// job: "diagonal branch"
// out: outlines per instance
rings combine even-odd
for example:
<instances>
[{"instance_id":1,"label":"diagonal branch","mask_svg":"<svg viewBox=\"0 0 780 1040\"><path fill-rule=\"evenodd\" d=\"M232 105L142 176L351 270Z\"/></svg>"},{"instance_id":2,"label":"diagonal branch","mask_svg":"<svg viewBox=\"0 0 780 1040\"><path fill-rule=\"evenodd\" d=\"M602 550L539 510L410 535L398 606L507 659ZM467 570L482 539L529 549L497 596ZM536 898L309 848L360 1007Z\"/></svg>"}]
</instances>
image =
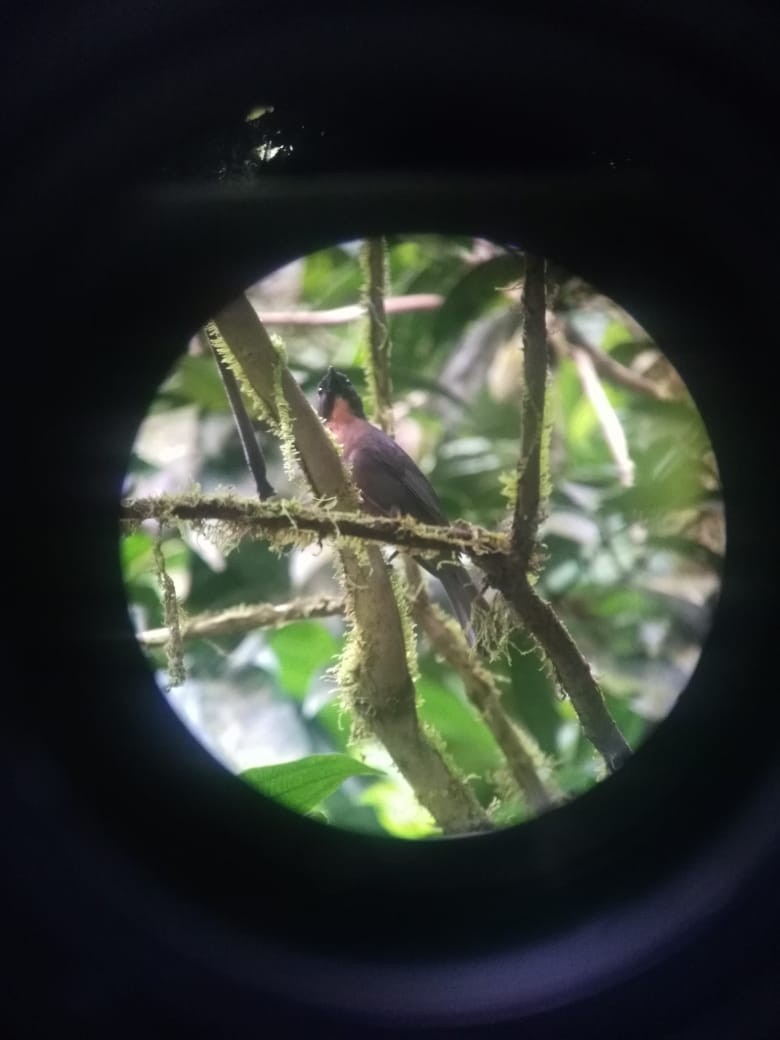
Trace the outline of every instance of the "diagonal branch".
<instances>
[{"instance_id":1,"label":"diagonal branch","mask_svg":"<svg viewBox=\"0 0 780 1040\"><path fill-rule=\"evenodd\" d=\"M426 635L435 651L445 659L462 680L467 697L477 709L504 755L510 773L530 809L536 814L550 809L562 800L562 796L549 779L544 779L542 774L545 770L544 756L532 736L508 716L502 705L499 690L493 677L469 647L461 631L456 629L435 605L430 601L417 565L408 556L405 560L407 578L412 598L413 615L420 628Z\"/></svg>"},{"instance_id":2,"label":"diagonal branch","mask_svg":"<svg viewBox=\"0 0 780 1040\"><path fill-rule=\"evenodd\" d=\"M422 732L416 712L415 691L407 664L404 634L394 594L380 550L371 544L356 548L341 545L339 552L346 586L347 614L353 625L355 651L346 691L359 718L382 742L420 800L446 834L490 829L491 823L469 787L447 765ZM357 507L357 499L344 470L338 452L246 297L241 295L216 316L215 325L256 398L283 434L289 430L299 461L314 493L321 499L332 499L337 509L351 511Z\"/></svg>"},{"instance_id":3,"label":"diagonal branch","mask_svg":"<svg viewBox=\"0 0 780 1040\"><path fill-rule=\"evenodd\" d=\"M634 464L630 456L626 436L620 421L601 384L591 355L575 345L570 352L584 393L594 409L606 443L616 467L619 481L623 487L632 487L634 480Z\"/></svg>"},{"instance_id":4,"label":"diagonal branch","mask_svg":"<svg viewBox=\"0 0 780 1040\"><path fill-rule=\"evenodd\" d=\"M345 601L342 596L322 596L301 598L279 605L268 603L235 606L216 613L205 613L194 616L180 622L178 634L165 627L137 632L137 638L142 645L149 647L165 646L171 639L177 637L181 641L239 635L262 628L275 628L297 621L344 614Z\"/></svg>"},{"instance_id":5,"label":"diagonal branch","mask_svg":"<svg viewBox=\"0 0 780 1040\"><path fill-rule=\"evenodd\" d=\"M577 347L589 356L602 379L629 390L662 401L674 400L675 394L668 389L621 363L609 354L592 344L570 321L564 323L560 318L550 316L548 333L551 344L560 355L572 354ZM645 345L654 346L653 342L648 340Z\"/></svg>"},{"instance_id":6,"label":"diagonal branch","mask_svg":"<svg viewBox=\"0 0 780 1040\"><path fill-rule=\"evenodd\" d=\"M631 754L631 750L608 711L603 695L586 660L553 608L536 593L525 575L518 575L511 567L507 558L487 559L483 561L492 583L504 596L513 608L521 624L532 636L551 664L563 692L567 694L581 722L584 734L604 759L610 771L618 769Z\"/></svg>"}]
</instances>

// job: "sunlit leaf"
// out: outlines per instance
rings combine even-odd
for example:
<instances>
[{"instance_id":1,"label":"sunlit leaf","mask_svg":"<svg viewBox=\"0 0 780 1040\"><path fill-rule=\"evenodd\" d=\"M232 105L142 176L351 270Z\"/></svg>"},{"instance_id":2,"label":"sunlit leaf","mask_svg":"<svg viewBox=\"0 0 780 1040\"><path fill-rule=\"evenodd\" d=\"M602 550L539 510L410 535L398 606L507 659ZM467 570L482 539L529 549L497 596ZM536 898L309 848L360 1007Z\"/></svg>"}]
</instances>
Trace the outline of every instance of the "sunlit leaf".
<instances>
[{"instance_id":1,"label":"sunlit leaf","mask_svg":"<svg viewBox=\"0 0 780 1040\"><path fill-rule=\"evenodd\" d=\"M333 792L347 779L354 776L382 776L378 770L348 756L339 754L312 755L292 762L247 769L240 773L241 778L259 792L301 813L308 813Z\"/></svg>"},{"instance_id":2,"label":"sunlit leaf","mask_svg":"<svg viewBox=\"0 0 780 1040\"><path fill-rule=\"evenodd\" d=\"M361 796L361 804L373 806L381 823L387 832L397 837L411 839L432 836L440 832L429 812L420 805L407 785L388 779L371 785Z\"/></svg>"}]
</instances>

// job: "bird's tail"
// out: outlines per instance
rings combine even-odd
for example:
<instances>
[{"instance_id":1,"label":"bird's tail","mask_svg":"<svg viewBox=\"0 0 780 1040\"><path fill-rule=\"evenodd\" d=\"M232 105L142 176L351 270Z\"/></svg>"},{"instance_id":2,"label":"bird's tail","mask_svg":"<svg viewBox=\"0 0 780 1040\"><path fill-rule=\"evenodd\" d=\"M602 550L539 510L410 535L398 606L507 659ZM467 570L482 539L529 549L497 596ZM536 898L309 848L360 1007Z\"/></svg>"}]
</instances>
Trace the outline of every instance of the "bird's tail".
<instances>
[{"instance_id":1,"label":"bird's tail","mask_svg":"<svg viewBox=\"0 0 780 1040\"><path fill-rule=\"evenodd\" d=\"M479 604L483 609L487 609L487 605L465 568L445 563L435 569L431 568L431 572L440 580L450 600L454 613L463 629L469 645L473 647L476 642L476 638L473 626L472 613L474 605Z\"/></svg>"}]
</instances>

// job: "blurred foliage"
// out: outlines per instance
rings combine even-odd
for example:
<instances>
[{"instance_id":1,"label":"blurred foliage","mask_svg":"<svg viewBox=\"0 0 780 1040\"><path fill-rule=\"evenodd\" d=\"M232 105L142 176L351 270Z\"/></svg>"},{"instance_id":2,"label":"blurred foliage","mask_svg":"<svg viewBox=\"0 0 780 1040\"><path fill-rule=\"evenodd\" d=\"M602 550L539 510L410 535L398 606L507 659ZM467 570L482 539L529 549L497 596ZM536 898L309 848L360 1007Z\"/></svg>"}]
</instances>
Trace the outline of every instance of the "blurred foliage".
<instances>
[{"instance_id":1,"label":"blurred foliage","mask_svg":"<svg viewBox=\"0 0 780 1040\"><path fill-rule=\"evenodd\" d=\"M602 427L570 356L552 357L552 493L542 533L546 557L537 587L556 609L600 679L611 713L634 748L667 715L695 666L717 596L725 530L716 467L703 421L668 360L620 307L564 271L554 305L557 319L624 365L674 390L674 399L660 400L605 382L606 396L626 436L636 475L632 487L622 485ZM391 294L437 293L441 306L390 317L397 438L427 473L452 521L461 517L493 529L509 522L501 478L516 471L523 362L514 306L522 267L494 244L462 237L421 236L388 239ZM273 793L262 777L287 782L279 764L301 762L301 769L324 770L299 808L323 814L333 824L412 838L437 832L384 751L371 741L351 741L351 720L330 675L343 644L341 618L186 643L187 682L167 695L192 731L229 767ZM197 483L205 492L230 487L250 497L254 492L212 357L196 339L154 398L137 439L124 491L133 496L185 490ZM164 533L163 553L185 614L336 590L329 547L276 555L260 541L245 542L230 552L184 527ZM498 823L518 823L528 812L508 785L497 745L464 695L462 681L421 640L417 684L421 718ZM525 725L555 764L555 780L569 794L581 793L604 775L600 760L582 734L574 712L523 632L515 631L506 658L492 665L508 714ZM248 290L257 311L318 311L357 303L362 292L357 243L344 243L297 261ZM312 401L323 371L332 363L363 386L360 362L367 335L364 318L340 324L279 325L293 372ZM132 617L139 630L164 624L152 558L153 528L122 537L122 562ZM285 478L275 442L259 423L256 429L274 487L284 496L304 493ZM154 668L164 668L163 652L149 651ZM430 593L446 607L437 581Z\"/></svg>"}]
</instances>

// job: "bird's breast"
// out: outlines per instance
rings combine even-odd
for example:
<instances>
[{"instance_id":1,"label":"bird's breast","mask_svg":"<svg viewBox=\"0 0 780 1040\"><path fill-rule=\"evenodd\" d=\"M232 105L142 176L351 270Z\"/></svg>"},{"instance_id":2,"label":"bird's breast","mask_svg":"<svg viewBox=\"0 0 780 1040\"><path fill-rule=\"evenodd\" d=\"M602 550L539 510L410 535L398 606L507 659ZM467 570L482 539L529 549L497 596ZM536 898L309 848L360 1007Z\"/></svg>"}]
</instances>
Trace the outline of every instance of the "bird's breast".
<instances>
[{"instance_id":1,"label":"bird's breast","mask_svg":"<svg viewBox=\"0 0 780 1040\"><path fill-rule=\"evenodd\" d=\"M363 432L364 421L358 419L350 414L340 416L332 416L326 425L342 447L345 459L349 461L351 455L358 446Z\"/></svg>"}]
</instances>

